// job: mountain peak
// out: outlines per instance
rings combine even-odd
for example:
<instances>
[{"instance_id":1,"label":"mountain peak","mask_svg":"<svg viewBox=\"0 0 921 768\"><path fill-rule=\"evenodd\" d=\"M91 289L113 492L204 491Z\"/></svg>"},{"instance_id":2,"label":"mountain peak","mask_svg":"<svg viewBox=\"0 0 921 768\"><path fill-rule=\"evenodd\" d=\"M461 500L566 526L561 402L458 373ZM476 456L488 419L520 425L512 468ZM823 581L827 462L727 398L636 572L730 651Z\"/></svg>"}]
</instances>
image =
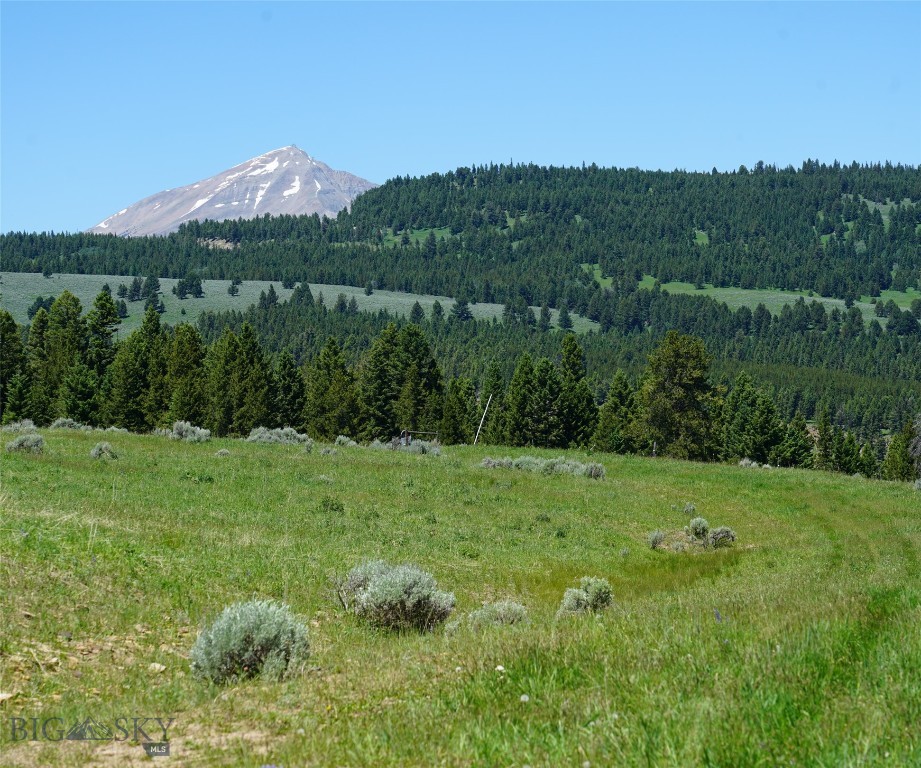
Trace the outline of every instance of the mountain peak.
<instances>
[{"instance_id":1,"label":"mountain peak","mask_svg":"<svg viewBox=\"0 0 921 768\"><path fill-rule=\"evenodd\" d=\"M190 220L252 218L268 213L298 215L315 213L332 217L348 206L357 195L377 185L346 172L332 169L293 144L264 153L204 180L155 194L115 213L87 231L94 233L114 233L126 236L161 235L174 231L183 223Z\"/></svg>"}]
</instances>

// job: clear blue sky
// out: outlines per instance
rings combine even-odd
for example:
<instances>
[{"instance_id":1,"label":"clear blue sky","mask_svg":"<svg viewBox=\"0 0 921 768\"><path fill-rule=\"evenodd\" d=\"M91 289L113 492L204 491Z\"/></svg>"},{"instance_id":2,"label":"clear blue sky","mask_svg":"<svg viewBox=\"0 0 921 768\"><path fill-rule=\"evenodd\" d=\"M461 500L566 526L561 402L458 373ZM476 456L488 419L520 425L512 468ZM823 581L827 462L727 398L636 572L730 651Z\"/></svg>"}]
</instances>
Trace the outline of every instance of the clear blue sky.
<instances>
[{"instance_id":1,"label":"clear blue sky","mask_svg":"<svg viewBox=\"0 0 921 768\"><path fill-rule=\"evenodd\" d=\"M79 231L149 194L204 178L265 151L294 143L332 166L380 183L395 175L415 175L492 162L700 169L728 169L757 162L800 165L804 159L921 164L921 3L421 3L91 3L1 2L0 7L0 231Z\"/></svg>"}]
</instances>

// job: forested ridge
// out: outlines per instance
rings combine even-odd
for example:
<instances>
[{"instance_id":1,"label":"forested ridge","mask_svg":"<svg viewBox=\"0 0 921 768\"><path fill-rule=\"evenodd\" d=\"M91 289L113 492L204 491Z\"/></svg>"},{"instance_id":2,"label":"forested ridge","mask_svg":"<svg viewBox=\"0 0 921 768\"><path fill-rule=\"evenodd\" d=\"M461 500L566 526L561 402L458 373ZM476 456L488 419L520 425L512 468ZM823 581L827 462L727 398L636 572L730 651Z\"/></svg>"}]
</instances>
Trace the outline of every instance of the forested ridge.
<instances>
[{"instance_id":1,"label":"forested ridge","mask_svg":"<svg viewBox=\"0 0 921 768\"><path fill-rule=\"evenodd\" d=\"M678 280L727 286L813 290L820 295L849 298L917 285L921 270L921 173L912 166L823 164L808 160L798 169L762 165L727 173L497 165L469 168L418 178L396 178L364 194L334 220L285 216L222 222L190 222L169 237L121 238L112 235L8 233L0 241L6 270L184 277L193 271L206 278L262 279L362 285L504 303L521 293L533 305L589 305L592 297L580 264L600 264L603 273L627 289L644 273L663 281ZM602 301L597 299L593 320L602 318ZM216 241L233 247L214 247Z\"/></svg>"},{"instance_id":2,"label":"forested ridge","mask_svg":"<svg viewBox=\"0 0 921 768\"><path fill-rule=\"evenodd\" d=\"M879 300L876 319L866 325L857 307L829 311L819 302L802 299L774 316L763 306L733 310L706 296L675 295L659 288L639 289L640 275L727 286L798 289L851 300L860 295L919 286L921 275L921 174L916 168L886 164L845 166L807 161L798 169L758 165L727 173L649 172L636 169L570 168L492 165L415 178L397 178L361 196L335 219L285 216L222 222L191 222L167 237L121 238L110 235L11 233L0 237L4 270L142 275L181 278L194 287L203 277L278 280L289 287L307 280L453 296L460 300L452 313L416 311L408 318L363 313L330 295L322 304L302 284L284 304L271 292L247 311L203 315L196 331L210 350L228 329L239 336L245 327L269 362L288 354L299 370L308 371L333 337L346 364L359 370L375 341L389 326L420 328L446 381L465 380L480 394L491 373L510 383L522 355L560 362L566 335L550 324L550 307L561 311L560 326L573 310L598 322L601 330L581 337L587 384L598 406L606 403L614 376L621 372L631 386L640 386L649 357L672 329L695 336L706 346L712 380L727 391L741 370L752 374L782 420L823 418L868 442L898 431L921 407L921 301L907 309ZM24 351L21 363L9 363L0 386L0 403L21 402L3 417L26 414L33 385ZM465 308L478 300L506 304L502 322L474 321ZM9 329L6 336L28 345L34 329ZM61 414L59 370L52 406L40 414ZM603 287L584 266L595 264L606 279ZM97 385L107 373L96 366ZM147 301L157 307L156 290Z\"/></svg>"}]
</instances>

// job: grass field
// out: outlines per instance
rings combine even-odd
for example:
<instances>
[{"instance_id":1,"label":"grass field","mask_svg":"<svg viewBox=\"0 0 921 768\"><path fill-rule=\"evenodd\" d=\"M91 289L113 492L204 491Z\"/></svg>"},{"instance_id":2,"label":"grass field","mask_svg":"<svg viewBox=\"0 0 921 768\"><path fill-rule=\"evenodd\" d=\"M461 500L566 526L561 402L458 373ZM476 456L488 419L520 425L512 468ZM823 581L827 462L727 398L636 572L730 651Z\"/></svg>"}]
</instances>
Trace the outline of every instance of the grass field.
<instances>
[{"instance_id":1,"label":"grass field","mask_svg":"<svg viewBox=\"0 0 921 768\"><path fill-rule=\"evenodd\" d=\"M47 450L40 456L3 453L0 495L0 716L0 764L7 766L121 766L150 764L137 742L13 741L8 718L114 721L117 717L170 718L171 766L288 766L794 766L918 765L921 761L921 538L920 495L909 486L801 471L751 469L605 455L606 480L480 468L482 457L522 453L496 448L446 448L440 458L343 447L335 455L228 440L189 445L151 436L45 431ZM529 606L531 624L477 633L388 634L370 629L338 610L327 594L327 577L370 557L420 564L456 595L460 615L491 599L510 596ZM229 603L254 596L286 600L310 625L312 657L305 673L282 683L249 682L217 689L192 678L187 658L199 628ZM687 502L714 525L730 525L739 536L731 550L651 551L645 542L649 530L678 531L688 523ZM553 618L563 592L583 575L604 576L614 585L615 606L597 617ZM118 461L95 461L88 454L100 436L113 443Z\"/></svg>"},{"instance_id":2,"label":"grass field","mask_svg":"<svg viewBox=\"0 0 921 768\"><path fill-rule=\"evenodd\" d=\"M700 289L689 283L675 281L662 284L662 288L674 294L692 294L709 296L734 310L744 305L754 310L760 302L774 315L779 314L784 305L794 304L801 296L808 303L814 300L824 304L827 312L836 307L843 313L846 309L844 300L811 295L809 291L790 291L767 289L751 289L715 287L709 284ZM892 299L901 309L907 309L913 300L921 297L921 291L909 288L906 292L890 291L882 291L877 301L884 303ZM875 313L875 306L871 304L869 296L864 296L854 304L861 312L866 323L878 318ZM656 281L652 275L645 275L641 281L639 286L651 289ZM882 318L881 323L885 328L886 319Z\"/></svg>"},{"instance_id":3,"label":"grass field","mask_svg":"<svg viewBox=\"0 0 921 768\"><path fill-rule=\"evenodd\" d=\"M120 282L130 286L131 279L124 276L57 274L45 279L40 273L0 272L0 306L12 314L18 324L28 323L27 311L37 297L58 296L66 289L74 293L87 312L103 286L108 283L114 294ZM163 322L173 325L183 322L195 323L199 315L206 311L244 310L257 301L261 293L273 284L281 302L289 297L292 290L283 288L280 282L243 281L238 296L233 297L226 293L231 281L203 280L204 297L200 299L187 298L181 301L171 292L178 280L161 277L162 298L166 311L162 317ZM361 311L376 312L383 308L397 315L407 315L417 300L428 315L437 299L448 314L455 301L448 297L376 290L368 297L362 287L310 283L310 287L315 299L322 293L327 306L332 307L341 292L348 299L354 296ZM469 305L473 316L478 319L502 318L504 305L478 303ZM143 317L144 302L128 303L129 315L122 323L122 331L130 332L139 326ZM579 334L599 327L597 323L573 313L573 328ZM558 313L552 309L552 322L556 324Z\"/></svg>"}]
</instances>

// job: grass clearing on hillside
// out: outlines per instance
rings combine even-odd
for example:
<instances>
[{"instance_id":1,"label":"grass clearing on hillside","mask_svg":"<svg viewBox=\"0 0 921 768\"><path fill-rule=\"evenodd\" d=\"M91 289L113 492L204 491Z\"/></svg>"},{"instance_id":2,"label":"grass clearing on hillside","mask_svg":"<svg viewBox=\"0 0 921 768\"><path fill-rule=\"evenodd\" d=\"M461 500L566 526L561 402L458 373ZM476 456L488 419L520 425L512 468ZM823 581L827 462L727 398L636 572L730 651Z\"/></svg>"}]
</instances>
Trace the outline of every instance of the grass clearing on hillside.
<instances>
[{"instance_id":1,"label":"grass clearing on hillside","mask_svg":"<svg viewBox=\"0 0 921 768\"><path fill-rule=\"evenodd\" d=\"M104 285L108 282L114 296L120 282L130 286L131 276L55 274L49 279L38 273L22 273L0 272L0 306L10 312L17 323L28 324L28 309L37 297L58 296L66 289L77 296L86 312ZM233 297L227 293L230 280L202 280L204 297L200 299L189 298L180 301L171 291L179 280L160 277L162 298L166 311L161 317L163 322L173 325L183 322L196 323L200 314L207 311L243 310L257 302L261 293L273 285L281 302L290 297L292 290L283 288L280 282L264 281L244 281L239 287L239 296ZM414 303L418 301L429 317L436 299L442 304L445 313L449 313L455 302L449 297L378 290L367 296L363 287L309 283L315 299L322 293L326 306L333 307L340 292L349 300L354 297L360 311L376 312L383 308L395 315L408 316ZM501 319L505 305L492 303L469 304L472 315L478 319ZM128 302L129 317L122 321L121 330L127 333L140 326L144 312L144 301ZM598 323L571 312L574 332L581 333L600 328ZM557 324L558 310L551 310L553 324ZM539 315L539 308L534 306L535 315Z\"/></svg>"},{"instance_id":2,"label":"grass clearing on hillside","mask_svg":"<svg viewBox=\"0 0 921 768\"><path fill-rule=\"evenodd\" d=\"M707 284L702 289L698 289L691 283L675 281L661 284L662 289L674 294L688 294L708 296L727 305L730 309L735 310L742 306L747 306L754 310L760 302L774 315L779 315L784 305L793 305L801 296L808 303L814 300L823 304L829 313L835 306L842 313L847 311L844 300L811 295L809 291L792 291L769 289L746 289L731 287L717 287ZM921 291L909 288L906 292L890 291L883 291L877 301L884 303L891 299L903 309L907 309L913 300L921 297ZM865 324L874 319L879 320L885 328L886 318L878 318L875 313L875 305L871 304L869 295L853 303L861 311ZM652 290L656 278L646 274L640 282L640 287Z\"/></svg>"},{"instance_id":3,"label":"grass clearing on hillside","mask_svg":"<svg viewBox=\"0 0 921 768\"><path fill-rule=\"evenodd\" d=\"M0 613L0 688L4 717L110 722L119 717L175 718L169 732L172 760L181 765L532 765L830 765L917 764L921 758L921 601L919 499L910 486L806 471L768 470L569 452L573 460L603 462L607 479L492 471L478 465L496 447L447 447L439 457L345 447L334 456L290 446L219 440L197 445L153 436L107 435L119 459L103 462L90 459L94 433L49 431L43 455L4 454L0 479ZM335 606L329 578L369 558L419 565L457 596L457 618L495 600L511 599L526 606L530 622L478 632L392 633L374 630ZM311 653L306 671L293 679L213 687L192 677L188 657L198 631L232 603L256 597L282 601L309 624ZM0 733L1 763L12 766L140 765L148 760L133 741L13 741L7 725ZM688 524L687 502L698 516L733 528L739 538L731 548L689 552L651 551L646 541L649 530L678 531ZM564 592L586 575L608 579L614 604L602 613L553 618Z\"/></svg>"}]
</instances>

